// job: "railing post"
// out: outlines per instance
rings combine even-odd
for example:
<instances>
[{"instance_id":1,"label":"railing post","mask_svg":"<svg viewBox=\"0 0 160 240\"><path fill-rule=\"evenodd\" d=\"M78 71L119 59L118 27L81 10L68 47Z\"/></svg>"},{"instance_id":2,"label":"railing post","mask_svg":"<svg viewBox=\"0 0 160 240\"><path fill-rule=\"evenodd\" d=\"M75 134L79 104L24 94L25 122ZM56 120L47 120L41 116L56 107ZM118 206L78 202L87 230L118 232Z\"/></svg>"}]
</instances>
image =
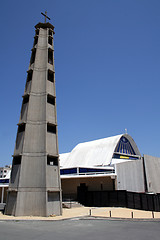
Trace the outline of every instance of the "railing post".
<instances>
[{"instance_id":1,"label":"railing post","mask_svg":"<svg viewBox=\"0 0 160 240\"><path fill-rule=\"evenodd\" d=\"M71 195L70 198L70 209L71 207L71 203L72 205L71 200Z\"/></svg>"},{"instance_id":2,"label":"railing post","mask_svg":"<svg viewBox=\"0 0 160 240\"><path fill-rule=\"evenodd\" d=\"M131 218L133 218L133 212L131 212Z\"/></svg>"},{"instance_id":3,"label":"railing post","mask_svg":"<svg viewBox=\"0 0 160 240\"><path fill-rule=\"evenodd\" d=\"M89 211L89 216L91 216L91 208Z\"/></svg>"}]
</instances>

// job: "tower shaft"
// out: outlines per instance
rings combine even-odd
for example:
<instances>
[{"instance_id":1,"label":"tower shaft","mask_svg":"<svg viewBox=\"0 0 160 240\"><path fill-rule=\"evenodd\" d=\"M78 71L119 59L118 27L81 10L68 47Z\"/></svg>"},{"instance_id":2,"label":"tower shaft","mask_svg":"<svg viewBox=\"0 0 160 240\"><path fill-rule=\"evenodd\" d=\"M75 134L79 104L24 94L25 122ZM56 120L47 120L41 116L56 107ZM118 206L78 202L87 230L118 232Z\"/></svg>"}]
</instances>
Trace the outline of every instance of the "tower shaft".
<instances>
[{"instance_id":1,"label":"tower shaft","mask_svg":"<svg viewBox=\"0 0 160 240\"><path fill-rule=\"evenodd\" d=\"M52 214L61 215L61 189L59 165L57 130L56 100L55 83L54 58L54 49L53 44L54 26L49 23L40 23L35 26L36 28L30 63L27 76L20 117L18 125L17 135L12 166L11 178L9 186L7 203L6 208L6 214L18 216L30 215L41 216L48 216Z\"/></svg>"}]
</instances>

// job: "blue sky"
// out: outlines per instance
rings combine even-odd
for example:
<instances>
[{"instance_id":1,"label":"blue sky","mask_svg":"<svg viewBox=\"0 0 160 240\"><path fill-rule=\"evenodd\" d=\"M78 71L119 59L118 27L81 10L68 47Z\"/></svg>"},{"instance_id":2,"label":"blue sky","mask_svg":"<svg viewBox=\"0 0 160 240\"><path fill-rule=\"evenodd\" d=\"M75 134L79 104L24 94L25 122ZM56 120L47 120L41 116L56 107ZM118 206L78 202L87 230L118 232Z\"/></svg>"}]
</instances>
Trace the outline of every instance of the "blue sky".
<instances>
[{"instance_id":1,"label":"blue sky","mask_svg":"<svg viewBox=\"0 0 160 240\"><path fill-rule=\"evenodd\" d=\"M0 106L0 147L1 151L0 166L11 163L14 147L22 100L30 58L34 35L34 26L39 22L44 20L40 13L47 10L52 23L55 27L55 61L57 104L59 149L60 153L71 151L75 145L81 142L88 141L124 133L126 128L137 144L141 153L160 157L160 142L159 138L160 132L160 1L156 0L53 0L39 0L15 1L7 0L1 2L0 27L1 32L0 43L0 71L1 83Z\"/></svg>"}]
</instances>

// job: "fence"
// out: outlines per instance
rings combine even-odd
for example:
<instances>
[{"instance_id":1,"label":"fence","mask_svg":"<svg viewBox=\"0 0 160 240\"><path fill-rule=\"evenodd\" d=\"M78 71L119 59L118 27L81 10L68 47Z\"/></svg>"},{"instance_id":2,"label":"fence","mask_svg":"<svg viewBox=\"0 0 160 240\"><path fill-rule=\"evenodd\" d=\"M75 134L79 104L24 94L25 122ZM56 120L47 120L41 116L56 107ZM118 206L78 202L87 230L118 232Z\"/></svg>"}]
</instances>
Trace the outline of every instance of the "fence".
<instances>
[{"instance_id":1,"label":"fence","mask_svg":"<svg viewBox=\"0 0 160 240\"><path fill-rule=\"evenodd\" d=\"M84 205L84 206L93 207L125 207L135 209L151 211L160 211L160 194L152 194L142 193L130 192L121 190L117 191L88 191L87 187L78 187L77 192L77 196L78 202Z\"/></svg>"}]
</instances>

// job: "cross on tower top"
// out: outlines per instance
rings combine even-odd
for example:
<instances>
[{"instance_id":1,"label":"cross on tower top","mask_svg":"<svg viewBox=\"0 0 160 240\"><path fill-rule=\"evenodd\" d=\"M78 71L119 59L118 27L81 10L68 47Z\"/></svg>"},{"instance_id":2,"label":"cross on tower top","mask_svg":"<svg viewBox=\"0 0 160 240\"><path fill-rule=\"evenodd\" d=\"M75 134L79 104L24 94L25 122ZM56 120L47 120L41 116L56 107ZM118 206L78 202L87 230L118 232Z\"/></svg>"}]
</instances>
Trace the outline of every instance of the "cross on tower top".
<instances>
[{"instance_id":1,"label":"cross on tower top","mask_svg":"<svg viewBox=\"0 0 160 240\"><path fill-rule=\"evenodd\" d=\"M45 22L46 24L46 19L47 17L50 21L50 19L47 15L47 11L45 11L45 14L41 12L41 13L45 18Z\"/></svg>"}]
</instances>

